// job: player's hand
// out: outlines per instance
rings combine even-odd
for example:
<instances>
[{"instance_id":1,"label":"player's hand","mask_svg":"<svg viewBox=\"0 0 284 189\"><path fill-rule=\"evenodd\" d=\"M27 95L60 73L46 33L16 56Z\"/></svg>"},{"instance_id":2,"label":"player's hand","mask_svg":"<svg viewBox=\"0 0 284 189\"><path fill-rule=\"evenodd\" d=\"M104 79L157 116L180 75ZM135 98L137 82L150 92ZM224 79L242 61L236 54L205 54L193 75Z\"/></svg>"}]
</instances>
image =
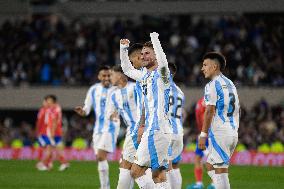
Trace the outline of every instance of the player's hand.
<instances>
[{"instance_id":1,"label":"player's hand","mask_svg":"<svg viewBox=\"0 0 284 189\"><path fill-rule=\"evenodd\" d=\"M158 39L159 35L157 32L154 32L150 33L150 35L151 39L153 37L157 37Z\"/></svg>"},{"instance_id":2,"label":"player's hand","mask_svg":"<svg viewBox=\"0 0 284 189\"><path fill-rule=\"evenodd\" d=\"M111 114L110 119L110 120L115 122L119 120L118 112L115 112Z\"/></svg>"},{"instance_id":3,"label":"player's hand","mask_svg":"<svg viewBox=\"0 0 284 189\"><path fill-rule=\"evenodd\" d=\"M74 111L81 116L85 116L86 114L84 110L83 111L83 107L79 106L75 107Z\"/></svg>"},{"instance_id":4,"label":"player's hand","mask_svg":"<svg viewBox=\"0 0 284 189\"><path fill-rule=\"evenodd\" d=\"M198 148L202 150L205 150L206 149L206 145L205 147L207 137L200 137L199 135L198 144Z\"/></svg>"},{"instance_id":5,"label":"player's hand","mask_svg":"<svg viewBox=\"0 0 284 189\"><path fill-rule=\"evenodd\" d=\"M128 48L130 43L131 42L127 39L121 39L120 42L120 48L124 48L122 49L127 48Z\"/></svg>"}]
</instances>

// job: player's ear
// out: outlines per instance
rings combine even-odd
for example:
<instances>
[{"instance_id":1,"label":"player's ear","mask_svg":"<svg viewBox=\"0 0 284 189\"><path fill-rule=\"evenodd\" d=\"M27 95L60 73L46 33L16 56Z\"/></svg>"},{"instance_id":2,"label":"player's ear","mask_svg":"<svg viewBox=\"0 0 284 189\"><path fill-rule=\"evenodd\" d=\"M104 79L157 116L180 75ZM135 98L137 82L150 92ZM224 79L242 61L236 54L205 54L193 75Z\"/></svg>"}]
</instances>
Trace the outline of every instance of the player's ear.
<instances>
[{"instance_id":1,"label":"player's ear","mask_svg":"<svg viewBox=\"0 0 284 189\"><path fill-rule=\"evenodd\" d=\"M102 79L101 72L99 72L98 77L99 81L100 80Z\"/></svg>"}]
</instances>

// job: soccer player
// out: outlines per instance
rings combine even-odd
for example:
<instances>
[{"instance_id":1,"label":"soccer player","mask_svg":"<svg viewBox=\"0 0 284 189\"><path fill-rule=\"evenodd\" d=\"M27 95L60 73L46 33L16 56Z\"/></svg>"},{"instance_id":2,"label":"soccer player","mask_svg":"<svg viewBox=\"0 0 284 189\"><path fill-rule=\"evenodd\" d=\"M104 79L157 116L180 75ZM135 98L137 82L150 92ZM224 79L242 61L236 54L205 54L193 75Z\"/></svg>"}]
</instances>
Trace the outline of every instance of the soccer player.
<instances>
[{"instance_id":1,"label":"soccer player","mask_svg":"<svg viewBox=\"0 0 284 189\"><path fill-rule=\"evenodd\" d=\"M70 165L67 161L64 154L63 149L64 148L62 140L62 111L61 106L57 103L57 99L56 96L52 95L50 95L49 98L51 100L50 105L49 111L50 111L50 121L49 125L53 125L54 122L54 128L52 128L52 134L53 132L55 146L56 156L58 157L61 164L58 170L61 171L63 171L67 169Z\"/></svg>"},{"instance_id":2,"label":"soccer player","mask_svg":"<svg viewBox=\"0 0 284 189\"><path fill-rule=\"evenodd\" d=\"M136 149L138 148L137 136L137 132L135 132L136 121L138 120L137 115L137 94L135 89L136 85L134 82L128 82L127 76L124 75L120 65L117 65L112 68L111 75L110 77L112 85L119 87L113 92L111 96L112 102L108 110L107 116L111 118L111 117L117 113L122 117L127 127L127 131L123 148L122 157L120 163L120 171L117 189L128 189L126 188L132 189L134 185L134 181L130 174L131 167L134 161L134 157L136 153Z\"/></svg>"},{"instance_id":3,"label":"soccer player","mask_svg":"<svg viewBox=\"0 0 284 189\"><path fill-rule=\"evenodd\" d=\"M107 160L107 154L113 152L115 148L120 124L119 118L114 118L111 120L105 116L111 102L111 95L116 87L111 86L110 81L110 67L106 66L103 66L99 69L98 78L100 82L91 86L87 93L87 95L84 103L84 107L78 106L74 109L78 114L82 116L87 116L93 107L96 118L93 131L93 146L98 162L98 169L100 181L101 189L110 189L109 174L109 166Z\"/></svg>"},{"instance_id":4,"label":"soccer player","mask_svg":"<svg viewBox=\"0 0 284 189\"><path fill-rule=\"evenodd\" d=\"M192 184L187 187L187 189L202 189L204 186L202 181L203 173L203 169L202 158L208 153L208 149L204 151L198 148L198 139L197 137L197 141L195 153L194 174L195 175L196 183ZM195 111L196 123L199 134L201 132L204 118L204 114L206 106L204 101L204 97L203 97L198 100L196 105L195 107ZM206 188L209 189L214 189L214 185L212 184L211 184ZM208 146L208 140L207 138L205 145L206 143L206 149Z\"/></svg>"},{"instance_id":5,"label":"soccer player","mask_svg":"<svg viewBox=\"0 0 284 189\"><path fill-rule=\"evenodd\" d=\"M170 73L167 60L158 38L159 34L155 33L150 33L151 42L145 43L141 53L142 62L143 66L147 68L147 71L146 75L143 71L135 69L131 64L127 56L127 48L130 42L126 39L121 40L121 54L122 68L125 74L135 80L140 82L143 94L142 96L145 108L145 127L144 132L137 150L135 161L131 169L131 174L140 188L171 188L166 177L166 170L168 167L168 150L171 140L172 131L167 113L168 113L168 98L171 84ZM148 167L150 167L152 171L152 176L156 186L152 186L145 174L145 172Z\"/></svg>"},{"instance_id":6,"label":"soccer player","mask_svg":"<svg viewBox=\"0 0 284 189\"><path fill-rule=\"evenodd\" d=\"M240 107L239 104L239 100L236 88L231 80L224 76L222 73L226 65L226 61L224 56L217 52L208 52L203 58L202 71L205 77L211 80L205 87L205 93L204 98L206 106L202 130L199 136L199 141L198 145L200 149L205 149L206 145L206 138L208 137L209 141L208 152L208 156L206 164L208 174L212 179L216 189L229 189L230 187L228 173L229 161L237 144L238 138L239 116Z\"/></svg>"},{"instance_id":7,"label":"soccer player","mask_svg":"<svg viewBox=\"0 0 284 189\"><path fill-rule=\"evenodd\" d=\"M171 89L169 97L169 111L171 124L173 132L172 138L172 142L169 150L169 154L171 162L170 163L170 167L167 174L171 187L177 189L181 189L182 185L182 179L179 167L179 163L181 159L181 155L183 148L183 118L184 104L185 98L183 93L179 87L173 82L172 81L171 88ZM177 69L175 64L173 63L169 63L169 68L172 75L173 78L175 74Z\"/></svg>"},{"instance_id":8,"label":"soccer player","mask_svg":"<svg viewBox=\"0 0 284 189\"><path fill-rule=\"evenodd\" d=\"M56 153L56 154L59 158L61 164L59 168L59 171L63 171L69 167L69 163L66 160L64 154L62 150L62 113L60 105L57 103L57 99L55 95L47 95L45 98L45 102L44 121L44 125L42 126L42 130L41 132L43 133L39 139L41 146L46 146L45 149L44 157L42 161L42 164L40 163L37 165L38 169L43 171L51 169L53 165L52 160L53 160L52 151L55 147Z\"/></svg>"},{"instance_id":9,"label":"soccer player","mask_svg":"<svg viewBox=\"0 0 284 189\"><path fill-rule=\"evenodd\" d=\"M46 126L45 123L45 114L47 107L46 101L44 97L42 104L42 106L39 110L37 115L36 128L36 133L39 144L40 145L38 149L38 158L39 162L36 165L36 166L39 170L43 169L47 169L44 165L42 161L43 153L43 152L45 148L45 144L43 140L41 140L41 139L45 133Z\"/></svg>"}]
</instances>

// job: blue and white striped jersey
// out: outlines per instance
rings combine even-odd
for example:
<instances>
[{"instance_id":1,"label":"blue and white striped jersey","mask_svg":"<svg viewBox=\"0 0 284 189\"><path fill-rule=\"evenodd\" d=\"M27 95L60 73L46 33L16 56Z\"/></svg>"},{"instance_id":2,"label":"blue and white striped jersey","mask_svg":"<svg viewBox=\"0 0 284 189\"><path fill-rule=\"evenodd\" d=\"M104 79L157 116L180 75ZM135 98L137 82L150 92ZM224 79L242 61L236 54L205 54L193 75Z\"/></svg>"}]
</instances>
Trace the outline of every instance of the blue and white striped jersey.
<instances>
[{"instance_id":1,"label":"blue and white striped jersey","mask_svg":"<svg viewBox=\"0 0 284 189\"><path fill-rule=\"evenodd\" d=\"M110 108L108 110L108 117L112 115L113 113L118 112L121 116L123 119L127 127L127 135L131 134L135 128L135 127L137 120L137 101L136 84L133 82L128 82L126 86L123 88L118 88L114 90L111 96L112 101L111 102Z\"/></svg>"},{"instance_id":2,"label":"blue and white striped jersey","mask_svg":"<svg viewBox=\"0 0 284 189\"><path fill-rule=\"evenodd\" d=\"M119 127L120 126L120 122L119 120L115 121L111 121L110 119L106 117L107 111L111 103L111 96L112 92L117 88L115 87L111 87L107 88L103 87L101 83L98 83L92 86L91 86L87 93L83 109L86 112L87 116L90 112L92 107L93 107L96 119L94 127L94 133L101 133L106 132L115 133Z\"/></svg>"},{"instance_id":3,"label":"blue and white striped jersey","mask_svg":"<svg viewBox=\"0 0 284 189\"><path fill-rule=\"evenodd\" d=\"M173 82L172 83L171 88L169 96L169 113L171 124L173 130L173 134L183 134L183 113L185 98L184 94L178 86Z\"/></svg>"},{"instance_id":4,"label":"blue and white striped jersey","mask_svg":"<svg viewBox=\"0 0 284 189\"><path fill-rule=\"evenodd\" d=\"M158 64L158 69L146 73L140 70L135 69L132 65L129 59L128 55L127 46L121 46L120 51L121 66L125 74L129 77L135 80L140 82L140 89L142 89L145 111L145 126L146 132L152 132L156 130L160 130L166 133L172 133L172 130L168 124L165 124L165 120L169 123L168 110L168 104L169 96L171 81L170 77L170 73L167 60L162 48L157 34L150 34L151 39L156 56ZM162 121L164 124L160 124Z\"/></svg>"},{"instance_id":5,"label":"blue and white striped jersey","mask_svg":"<svg viewBox=\"0 0 284 189\"><path fill-rule=\"evenodd\" d=\"M239 115L240 109L239 100L236 88L232 81L223 75L221 74L217 76L205 86L205 92L204 99L206 105L212 105L216 106L216 112L213 118L211 125L211 132L216 135L238 136L239 120Z\"/></svg>"}]
</instances>

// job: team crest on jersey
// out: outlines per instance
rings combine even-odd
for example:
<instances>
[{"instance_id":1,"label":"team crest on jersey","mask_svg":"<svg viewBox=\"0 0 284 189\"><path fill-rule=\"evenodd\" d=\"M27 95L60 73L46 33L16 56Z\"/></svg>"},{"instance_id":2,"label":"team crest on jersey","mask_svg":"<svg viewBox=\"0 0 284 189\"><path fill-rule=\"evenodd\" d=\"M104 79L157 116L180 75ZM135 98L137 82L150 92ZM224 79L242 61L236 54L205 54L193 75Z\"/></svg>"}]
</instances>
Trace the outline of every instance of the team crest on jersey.
<instances>
[{"instance_id":1,"label":"team crest on jersey","mask_svg":"<svg viewBox=\"0 0 284 189\"><path fill-rule=\"evenodd\" d=\"M222 85L222 86L223 89L227 89L228 88L227 85Z\"/></svg>"}]
</instances>

